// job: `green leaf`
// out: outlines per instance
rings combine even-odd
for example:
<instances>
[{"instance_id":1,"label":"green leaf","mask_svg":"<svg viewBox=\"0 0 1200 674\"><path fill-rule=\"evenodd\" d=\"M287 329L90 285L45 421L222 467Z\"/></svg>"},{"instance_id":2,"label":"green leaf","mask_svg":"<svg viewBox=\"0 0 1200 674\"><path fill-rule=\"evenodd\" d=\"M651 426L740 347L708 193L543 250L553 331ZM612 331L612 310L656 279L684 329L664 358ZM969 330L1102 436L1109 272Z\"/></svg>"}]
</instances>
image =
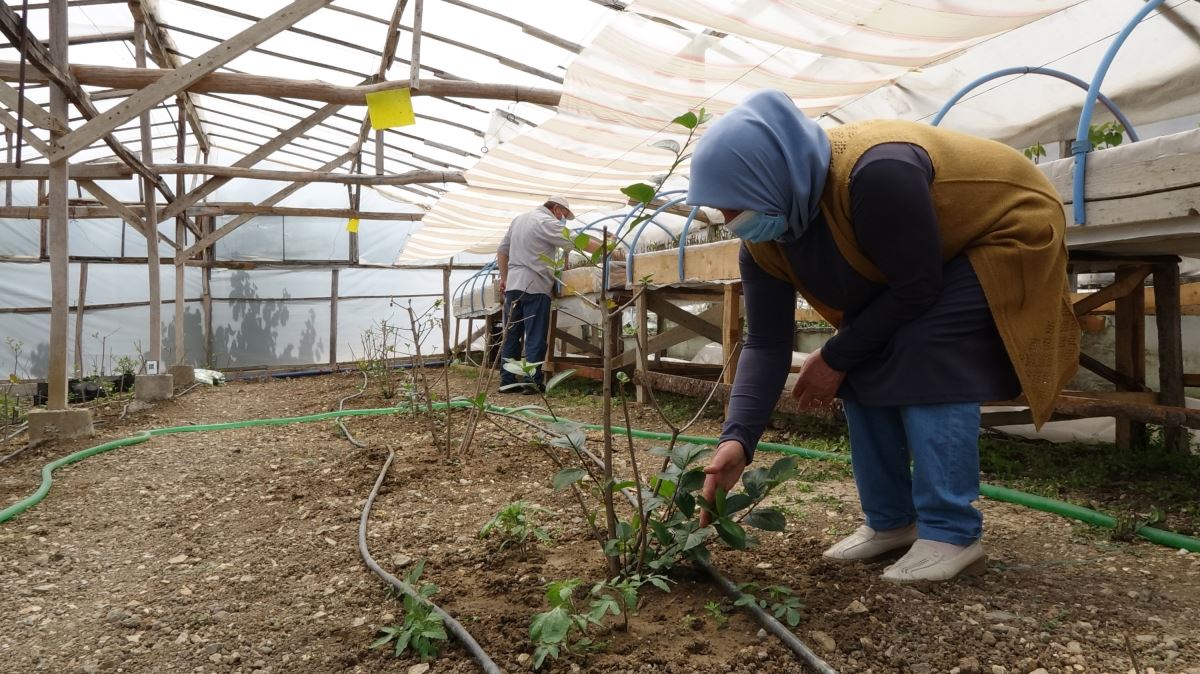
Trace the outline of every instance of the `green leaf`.
<instances>
[{"instance_id":1,"label":"green leaf","mask_svg":"<svg viewBox=\"0 0 1200 674\"><path fill-rule=\"evenodd\" d=\"M626 481L617 482L613 483L610 489L611 493L615 493L622 490L630 488L638 484L632 480L624 480Z\"/></svg>"},{"instance_id":2,"label":"green leaf","mask_svg":"<svg viewBox=\"0 0 1200 674\"><path fill-rule=\"evenodd\" d=\"M767 477L768 473L767 469L762 467L743 472L742 482L745 492L752 500L756 501L762 498L767 492Z\"/></svg>"},{"instance_id":3,"label":"green leaf","mask_svg":"<svg viewBox=\"0 0 1200 674\"><path fill-rule=\"evenodd\" d=\"M777 461L769 468L768 479L776 484L787 480L794 476L797 470L797 459L794 457L785 457Z\"/></svg>"},{"instance_id":4,"label":"green leaf","mask_svg":"<svg viewBox=\"0 0 1200 674\"><path fill-rule=\"evenodd\" d=\"M724 514L731 515L747 508L753 503L752 499L744 493L736 493L729 496L726 501Z\"/></svg>"},{"instance_id":5,"label":"green leaf","mask_svg":"<svg viewBox=\"0 0 1200 674\"><path fill-rule=\"evenodd\" d=\"M552 482L554 490L558 491L566 488L584 478L588 474L583 468L567 468L554 475Z\"/></svg>"},{"instance_id":6,"label":"green leaf","mask_svg":"<svg viewBox=\"0 0 1200 674\"><path fill-rule=\"evenodd\" d=\"M651 454L656 456L665 457L671 456L671 452L667 448L663 447L652 447L647 451Z\"/></svg>"},{"instance_id":7,"label":"green leaf","mask_svg":"<svg viewBox=\"0 0 1200 674\"><path fill-rule=\"evenodd\" d=\"M744 529L738 524L728 518L723 517L716 520L714 524L717 532L721 539L732 548L741 550L746 548L746 534Z\"/></svg>"},{"instance_id":8,"label":"green leaf","mask_svg":"<svg viewBox=\"0 0 1200 674\"><path fill-rule=\"evenodd\" d=\"M663 149L671 152L677 155L681 152L681 148L678 142L672 139L665 139L652 143L652 147Z\"/></svg>"},{"instance_id":9,"label":"green leaf","mask_svg":"<svg viewBox=\"0 0 1200 674\"><path fill-rule=\"evenodd\" d=\"M617 380L622 383L627 383L631 380L628 374L623 371L617 371L616 376Z\"/></svg>"},{"instance_id":10,"label":"green leaf","mask_svg":"<svg viewBox=\"0 0 1200 674\"><path fill-rule=\"evenodd\" d=\"M655 194L655 190L652 186L645 183L637 183L621 188L621 192L635 202L646 204L653 200Z\"/></svg>"},{"instance_id":11,"label":"green leaf","mask_svg":"<svg viewBox=\"0 0 1200 674\"><path fill-rule=\"evenodd\" d=\"M551 442L553 446L582 451L586 446L586 433L582 430L570 431L566 436L554 438Z\"/></svg>"},{"instance_id":12,"label":"green leaf","mask_svg":"<svg viewBox=\"0 0 1200 674\"><path fill-rule=\"evenodd\" d=\"M632 537L634 530L629 523L622 521L618 521L615 528L617 538L622 541L627 541Z\"/></svg>"},{"instance_id":13,"label":"green leaf","mask_svg":"<svg viewBox=\"0 0 1200 674\"><path fill-rule=\"evenodd\" d=\"M678 480L677 487L677 491L685 493L695 491L702 487L706 478L706 474L701 469L692 469L681 475Z\"/></svg>"},{"instance_id":14,"label":"green leaf","mask_svg":"<svg viewBox=\"0 0 1200 674\"><path fill-rule=\"evenodd\" d=\"M508 384L500 387L500 391L504 391L519 390L527 388L533 386L533 382L516 382L518 383ZM522 372L517 374L525 374Z\"/></svg>"},{"instance_id":15,"label":"green leaf","mask_svg":"<svg viewBox=\"0 0 1200 674\"><path fill-rule=\"evenodd\" d=\"M665 546L670 544L673 541L669 530L663 522L656 520L649 520L649 526L660 544Z\"/></svg>"},{"instance_id":16,"label":"green leaf","mask_svg":"<svg viewBox=\"0 0 1200 674\"><path fill-rule=\"evenodd\" d=\"M691 493L683 493L677 495L675 500L680 512L689 519L694 516L697 501L695 496Z\"/></svg>"},{"instance_id":17,"label":"green leaf","mask_svg":"<svg viewBox=\"0 0 1200 674\"><path fill-rule=\"evenodd\" d=\"M713 534L714 530L711 526L695 530L688 534L682 546L683 551L690 550L704 543Z\"/></svg>"},{"instance_id":18,"label":"green leaf","mask_svg":"<svg viewBox=\"0 0 1200 674\"><path fill-rule=\"evenodd\" d=\"M561 231L561 235L563 239L571 240L572 236L572 232L569 228L564 226Z\"/></svg>"},{"instance_id":19,"label":"green leaf","mask_svg":"<svg viewBox=\"0 0 1200 674\"><path fill-rule=\"evenodd\" d=\"M531 625L531 637L536 641L546 644L560 644L566 636L571 626L571 617L565 608L557 607L547 612L536 615Z\"/></svg>"},{"instance_id":20,"label":"green leaf","mask_svg":"<svg viewBox=\"0 0 1200 674\"><path fill-rule=\"evenodd\" d=\"M576 373L576 369L569 369L557 373L546 382L545 387L545 391L548 395L556 386Z\"/></svg>"},{"instance_id":21,"label":"green leaf","mask_svg":"<svg viewBox=\"0 0 1200 674\"><path fill-rule=\"evenodd\" d=\"M694 129L699 123L699 119L695 113L690 111L671 120L673 124L677 124L688 129Z\"/></svg>"},{"instance_id":22,"label":"green leaf","mask_svg":"<svg viewBox=\"0 0 1200 674\"><path fill-rule=\"evenodd\" d=\"M369 649L374 649L385 645L396 637L396 628L386 627L379 630L385 633L384 636L379 637L370 644Z\"/></svg>"},{"instance_id":23,"label":"green leaf","mask_svg":"<svg viewBox=\"0 0 1200 674\"><path fill-rule=\"evenodd\" d=\"M786 524L786 519L783 513L773 508L762 508L749 513L743 521L746 525L767 531L784 531Z\"/></svg>"},{"instance_id":24,"label":"green leaf","mask_svg":"<svg viewBox=\"0 0 1200 674\"><path fill-rule=\"evenodd\" d=\"M728 495L726 490L721 487L717 487L715 497L713 512L718 516L724 516L727 511L727 499Z\"/></svg>"},{"instance_id":25,"label":"green leaf","mask_svg":"<svg viewBox=\"0 0 1200 674\"><path fill-rule=\"evenodd\" d=\"M523 377L527 372L520 361L509 361L504 363L503 368L506 372Z\"/></svg>"},{"instance_id":26,"label":"green leaf","mask_svg":"<svg viewBox=\"0 0 1200 674\"><path fill-rule=\"evenodd\" d=\"M586 233L581 232L574 237L572 241L574 248L581 251L586 251L591 238Z\"/></svg>"}]
</instances>

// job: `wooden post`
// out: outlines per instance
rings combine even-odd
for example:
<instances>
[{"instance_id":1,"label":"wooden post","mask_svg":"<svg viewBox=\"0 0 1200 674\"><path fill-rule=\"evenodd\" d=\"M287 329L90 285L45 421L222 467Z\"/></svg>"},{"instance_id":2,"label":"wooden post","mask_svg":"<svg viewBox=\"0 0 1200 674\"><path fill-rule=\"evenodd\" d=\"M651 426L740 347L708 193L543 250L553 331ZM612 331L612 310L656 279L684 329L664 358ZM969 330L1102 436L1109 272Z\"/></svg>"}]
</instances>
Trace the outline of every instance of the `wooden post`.
<instances>
[{"instance_id":1,"label":"wooden post","mask_svg":"<svg viewBox=\"0 0 1200 674\"><path fill-rule=\"evenodd\" d=\"M642 371L643 362L647 363L647 372L649 363L648 356L645 352L645 346L648 340L648 288L643 285L635 303L635 325L636 329L635 342L636 357L634 367L635 372ZM638 383L635 388L636 402L643 403L648 401L649 397L646 385Z\"/></svg>"},{"instance_id":2,"label":"wooden post","mask_svg":"<svg viewBox=\"0 0 1200 674\"><path fill-rule=\"evenodd\" d=\"M144 220L147 224L146 237L149 293L149 360L161 363L161 307L160 262L157 239L156 193L153 180L149 177L143 177L143 192L145 200L146 216ZM148 109L140 114L141 150L141 159L148 164L153 164L153 157L150 124L150 115ZM135 58L138 68L146 67L146 43L145 26L143 22L137 20L134 27L135 39ZM71 153L61 153L67 156Z\"/></svg>"},{"instance_id":3,"label":"wooden post","mask_svg":"<svg viewBox=\"0 0 1200 674\"><path fill-rule=\"evenodd\" d=\"M48 222L47 218L40 219L39 242L39 259L44 260L49 260L48 245ZM37 206L41 207L47 204L48 193L47 192L47 180L38 180L37 187ZM122 255L125 253L122 248Z\"/></svg>"},{"instance_id":4,"label":"wooden post","mask_svg":"<svg viewBox=\"0 0 1200 674\"><path fill-rule=\"evenodd\" d=\"M6 163L13 163L13 133L5 128L4 134L6 150L6 154L5 159ZM10 179L5 181L5 206L12 206L12 180Z\"/></svg>"},{"instance_id":5,"label":"wooden post","mask_svg":"<svg viewBox=\"0 0 1200 674\"><path fill-rule=\"evenodd\" d=\"M422 27L423 11L423 0L415 0L414 15L412 29L412 54L410 62L410 89L416 90L420 88L420 44Z\"/></svg>"},{"instance_id":6,"label":"wooden post","mask_svg":"<svg viewBox=\"0 0 1200 674\"><path fill-rule=\"evenodd\" d=\"M722 338L722 344L723 362L729 361L729 365L726 369L722 382L730 385L734 383L737 367L737 351L740 351L742 336L741 307L741 283L731 283L723 285Z\"/></svg>"},{"instance_id":7,"label":"wooden post","mask_svg":"<svg viewBox=\"0 0 1200 674\"><path fill-rule=\"evenodd\" d=\"M80 267L79 286L75 322L75 344L76 378L82 380L84 376L83 351L83 335L84 313L88 272L88 262L81 262ZM103 363L100 368L103 370Z\"/></svg>"},{"instance_id":8,"label":"wooden post","mask_svg":"<svg viewBox=\"0 0 1200 674\"><path fill-rule=\"evenodd\" d=\"M1133 291L1115 301L1116 336L1115 353L1115 369L1134 383L1144 386L1145 380L1145 336L1144 293L1140 283ZM1118 446L1130 449L1145 449L1147 442L1146 424L1118 418L1116 428L1116 442ZM1126 275L1141 273L1135 268L1121 267L1116 274L1118 284Z\"/></svg>"},{"instance_id":9,"label":"wooden post","mask_svg":"<svg viewBox=\"0 0 1200 674\"><path fill-rule=\"evenodd\" d=\"M212 268L212 248L203 251L204 264L202 268L202 308L204 315L204 344L205 362L208 368L216 368L214 345L211 284ZM210 217L203 218L206 223L205 227L210 233L213 227L214 219Z\"/></svg>"},{"instance_id":10,"label":"wooden post","mask_svg":"<svg viewBox=\"0 0 1200 674\"><path fill-rule=\"evenodd\" d=\"M338 350L337 346L338 342L338 307L339 285L339 270L334 268L331 273L330 310L330 334L329 339L330 365L335 367L338 362Z\"/></svg>"},{"instance_id":11,"label":"wooden post","mask_svg":"<svg viewBox=\"0 0 1200 674\"><path fill-rule=\"evenodd\" d=\"M473 362L471 360L471 345L473 333L473 328L474 318L467 318L467 336L463 345L467 363Z\"/></svg>"},{"instance_id":12,"label":"wooden post","mask_svg":"<svg viewBox=\"0 0 1200 674\"><path fill-rule=\"evenodd\" d=\"M68 185L68 158L64 156L55 161L51 161L47 183L49 200L46 234L43 238L43 252L48 244L51 270L51 287L52 305L50 327L50 342L47 410L67 410L67 342L69 298ZM50 53L55 66L64 69L68 68L68 43L67 0L51 0L49 9ZM68 103L65 94L59 86L50 85L50 114L65 125L69 119ZM63 134L51 131L51 144L56 143Z\"/></svg>"},{"instance_id":13,"label":"wooden post","mask_svg":"<svg viewBox=\"0 0 1200 674\"><path fill-rule=\"evenodd\" d=\"M1160 405L1185 407L1183 354L1179 270L1179 263L1159 263L1154 266L1153 276L1156 322L1158 336ZM1164 429L1164 443L1167 451L1185 453L1189 450L1189 435L1183 427L1167 425Z\"/></svg>"},{"instance_id":14,"label":"wooden post","mask_svg":"<svg viewBox=\"0 0 1200 674\"><path fill-rule=\"evenodd\" d=\"M179 249L173 255L175 264L174 313L175 334L174 339L174 365L186 365L185 286L185 258ZM185 158L186 112L184 98L181 94L177 99L177 144L176 161L181 164ZM175 241L182 248L186 248L186 234L185 215L181 213L176 216ZM176 194L184 192L184 175L179 173L176 177ZM148 241L152 240L157 248L157 238L152 231ZM155 218L146 218L145 223L155 222ZM157 230L155 225L147 228Z\"/></svg>"},{"instance_id":15,"label":"wooden post","mask_svg":"<svg viewBox=\"0 0 1200 674\"><path fill-rule=\"evenodd\" d=\"M443 318L442 322L443 342L443 354L447 362L445 367L449 367L449 362L451 358L450 337L450 280L452 268L450 262L443 268L443 304L442 308Z\"/></svg>"}]
</instances>

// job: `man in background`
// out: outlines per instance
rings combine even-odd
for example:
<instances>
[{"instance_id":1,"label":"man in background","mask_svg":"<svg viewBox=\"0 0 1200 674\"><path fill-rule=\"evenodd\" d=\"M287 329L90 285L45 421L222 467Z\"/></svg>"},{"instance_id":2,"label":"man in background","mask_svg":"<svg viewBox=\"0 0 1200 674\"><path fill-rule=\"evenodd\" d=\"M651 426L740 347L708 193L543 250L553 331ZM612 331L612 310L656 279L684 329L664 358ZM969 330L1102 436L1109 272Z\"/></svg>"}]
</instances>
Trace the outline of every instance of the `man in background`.
<instances>
[{"instance_id":1,"label":"man in background","mask_svg":"<svg viewBox=\"0 0 1200 674\"><path fill-rule=\"evenodd\" d=\"M529 363L544 361L546 355L551 301L555 278L544 258L553 259L559 249L569 243L561 234L567 220L575 219L567 199L561 196L552 196L538 208L515 217L499 246L497 256L503 300L504 323L507 328L501 351L502 362L523 357ZM544 377L540 366L524 393L534 393L543 386ZM501 368L501 388L518 382L514 374ZM599 242L591 241L588 247L589 252L599 249Z\"/></svg>"}]
</instances>

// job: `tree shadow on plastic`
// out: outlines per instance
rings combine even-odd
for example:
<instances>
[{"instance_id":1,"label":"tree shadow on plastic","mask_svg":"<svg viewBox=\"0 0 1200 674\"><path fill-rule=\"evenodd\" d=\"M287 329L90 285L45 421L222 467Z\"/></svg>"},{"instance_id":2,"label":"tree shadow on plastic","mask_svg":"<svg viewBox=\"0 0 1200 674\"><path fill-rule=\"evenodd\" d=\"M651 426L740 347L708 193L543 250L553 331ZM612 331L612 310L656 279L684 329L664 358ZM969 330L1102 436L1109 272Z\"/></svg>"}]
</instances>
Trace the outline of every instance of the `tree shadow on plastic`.
<instances>
[{"instance_id":1,"label":"tree shadow on plastic","mask_svg":"<svg viewBox=\"0 0 1200 674\"><path fill-rule=\"evenodd\" d=\"M232 323L214 329L212 362L215 367L244 367L283 364L312 364L321 361L325 345L316 331L316 311L310 308L297 344L282 344L279 335L292 317L288 304L291 294L284 288L281 299L262 299L249 273L240 270L231 276L230 304L232 309Z\"/></svg>"}]
</instances>

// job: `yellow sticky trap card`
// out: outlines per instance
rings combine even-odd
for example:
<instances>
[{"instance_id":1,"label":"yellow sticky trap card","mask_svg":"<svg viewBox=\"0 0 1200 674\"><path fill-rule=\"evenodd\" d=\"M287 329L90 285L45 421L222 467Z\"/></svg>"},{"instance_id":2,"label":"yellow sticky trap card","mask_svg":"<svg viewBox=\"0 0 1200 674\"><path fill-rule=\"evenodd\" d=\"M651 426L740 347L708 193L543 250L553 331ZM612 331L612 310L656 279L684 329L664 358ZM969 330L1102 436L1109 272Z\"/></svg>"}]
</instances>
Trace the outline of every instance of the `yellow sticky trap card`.
<instances>
[{"instance_id":1,"label":"yellow sticky trap card","mask_svg":"<svg viewBox=\"0 0 1200 674\"><path fill-rule=\"evenodd\" d=\"M415 124L415 114L412 106L410 90L406 88L373 92L365 94L370 121L373 129L378 130Z\"/></svg>"},{"instance_id":2,"label":"yellow sticky trap card","mask_svg":"<svg viewBox=\"0 0 1200 674\"><path fill-rule=\"evenodd\" d=\"M357 233L359 230L360 218L350 218L347 223L346 230L350 233Z\"/></svg>"}]
</instances>

